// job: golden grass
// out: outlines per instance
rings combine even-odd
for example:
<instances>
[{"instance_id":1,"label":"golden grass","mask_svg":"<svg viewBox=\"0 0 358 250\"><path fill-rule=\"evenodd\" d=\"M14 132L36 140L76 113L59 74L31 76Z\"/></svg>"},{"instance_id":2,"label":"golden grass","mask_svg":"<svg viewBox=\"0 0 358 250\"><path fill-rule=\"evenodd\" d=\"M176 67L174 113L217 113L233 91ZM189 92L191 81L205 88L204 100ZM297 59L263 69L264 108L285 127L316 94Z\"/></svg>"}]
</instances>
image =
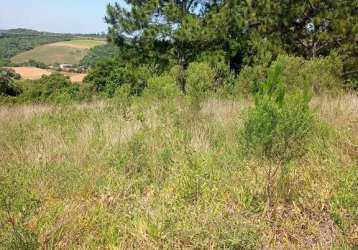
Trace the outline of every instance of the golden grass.
<instances>
[{"instance_id":1,"label":"golden grass","mask_svg":"<svg viewBox=\"0 0 358 250\"><path fill-rule=\"evenodd\" d=\"M358 158L354 151L358 138L357 127L358 113L357 109L358 97L353 94L335 98L316 97L312 102L322 120L334 128L327 140L314 137L305 157L293 163L288 175L278 180L276 197L277 205L268 218L264 213L264 171L260 162L253 159L249 161L240 154L240 148L237 144L237 130L241 120L242 111L252 103L247 100L225 100L212 98L202 104L201 110L195 113L183 104L175 102L135 103L126 118L108 102L98 102L66 106L34 105L0 106L0 184L5 180L19 180L25 191L18 190L20 198L31 192L41 203L38 210L20 225L35 233L40 248L73 249L216 249L224 248L267 249L324 249L350 247L357 244L358 227L353 208L354 200L354 179ZM4 233L0 235L0 240L11 240L11 232L6 221L0 219L0 224L5 222ZM333 214L342 220L339 225L333 220ZM289 182L289 189L279 185ZM289 195L291 202L284 202ZM14 213L18 219L22 215Z\"/></svg>"}]
</instances>

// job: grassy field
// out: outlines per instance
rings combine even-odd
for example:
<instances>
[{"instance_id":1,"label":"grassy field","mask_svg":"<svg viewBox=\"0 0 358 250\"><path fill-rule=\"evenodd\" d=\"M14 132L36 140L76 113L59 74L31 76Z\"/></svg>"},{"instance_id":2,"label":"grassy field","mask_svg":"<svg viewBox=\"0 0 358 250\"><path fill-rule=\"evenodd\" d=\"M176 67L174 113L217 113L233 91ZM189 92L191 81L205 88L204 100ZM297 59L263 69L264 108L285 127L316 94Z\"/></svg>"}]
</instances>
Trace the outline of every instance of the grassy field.
<instances>
[{"instance_id":1,"label":"grassy field","mask_svg":"<svg viewBox=\"0 0 358 250\"><path fill-rule=\"evenodd\" d=\"M202 104L200 111L193 111L181 99L158 102L138 101L125 113L113 104L99 101L87 104L76 104L68 106L35 105L7 106L0 107L0 208L0 240L6 247L15 246L17 242L25 242L29 246L51 249L352 249L358 245L358 96L350 94L335 98L315 97L311 105L322 122L321 126L311 139L306 155L283 169L276 186L275 207L268 215L266 210L264 169L258 161L246 159L239 144L238 130L242 122L243 110L253 104L248 99L232 100L210 99Z\"/></svg>"},{"instance_id":2,"label":"grassy field","mask_svg":"<svg viewBox=\"0 0 358 250\"><path fill-rule=\"evenodd\" d=\"M106 44L106 41L98 40L93 40L77 39L79 40L75 40L60 42L54 43L47 45L50 46L56 46L54 47L61 46L74 48L78 48L89 49L98 46Z\"/></svg>"},{"instance_id":3,"label":"grassy field","mask_svg":"<svg viewBox=\"0 0 358 250\"><path fill-rule=\"evenodd\" d=\"M12 58L12 62L17 63L22 63L31 60L42 62L48 65L52 65L56 63L65 64L78 64L82 59L89 51L89 49L99 45L105 44L105 41L91 40L73 40L71 41L67 41L44 45L35 48L29 51L24 52L19 54Z\"/></svg>"}]
</instances>

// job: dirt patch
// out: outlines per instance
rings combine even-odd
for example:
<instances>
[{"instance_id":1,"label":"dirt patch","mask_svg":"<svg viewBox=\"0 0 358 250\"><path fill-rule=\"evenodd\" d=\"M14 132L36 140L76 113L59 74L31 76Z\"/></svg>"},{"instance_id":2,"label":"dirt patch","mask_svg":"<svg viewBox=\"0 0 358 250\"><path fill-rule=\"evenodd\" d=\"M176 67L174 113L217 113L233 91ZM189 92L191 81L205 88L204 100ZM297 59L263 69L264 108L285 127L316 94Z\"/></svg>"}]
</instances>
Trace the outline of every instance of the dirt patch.
<instances>
[{"instance_id":1,"label":"dirt patch","mask_svg":"<svg viewBox=\"0 0 358 250\"><path fill-rule=\"evenodd\" d=\"M271 226L273 230L273 234L270 241L275 243L274 249L290 249L294 246L299 246L299 249L331 249L339 235L339 230L328 214L325 208L320 211L313 209L301 208L297 206L287 206L285 207L277 207L272 211Z\"/></svg>"},{"instance_id":2,"label":"dirt patch","mask_svg":"<svg viewBox=\"0 0 358 250\"><path fill-rule=\"evenodd\" d=\"M79 74L73 73L70 74L64 73L64 75L69 76L71 81L71 82L78 83L82 82L85 77L88 74L80 73Z\"/></svg>"},{"instance_id":3,"label":"dirt patch","mask_svg":"<svg viewBox=\"0 0 358 250\"><path fill-rule=\"evenodd\" d=\"M12 69L17 73L21 75L22 79L29 80L35 80L39 79L44 75L50 75L56 71L50 70L42 69L34 67L7 67L11 69ZM59 72L70 78L71 82L76 83L81 83L86 75L87 74L81 73L60 72Z\"/></svg>"},{"instance_id":4,"label":"dirt patch","mask_svg":"<svg viewBox=\"0 0 358 250\"><path fill-rule=\"evenodd\" d=\"M23 79L30 80L35 80L41 78L42 75L51 75L52 72L48 70L34 67L9 67L9 68L14 70L16 73L20 74Z\"/></svg>"}]
</instances>

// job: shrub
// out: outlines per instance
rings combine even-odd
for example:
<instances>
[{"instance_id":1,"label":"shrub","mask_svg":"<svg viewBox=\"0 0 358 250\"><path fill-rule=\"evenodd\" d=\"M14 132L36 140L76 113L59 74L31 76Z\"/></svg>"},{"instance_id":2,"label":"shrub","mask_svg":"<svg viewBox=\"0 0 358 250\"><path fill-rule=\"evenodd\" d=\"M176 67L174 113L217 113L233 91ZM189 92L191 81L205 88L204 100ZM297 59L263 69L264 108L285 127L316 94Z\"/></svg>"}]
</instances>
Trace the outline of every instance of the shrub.
<instances>
[{"instance_id":1,"label":"shrub","mask_svg":"<svg viewBox=\"0 0 358 250\"><path fill-rule=\"evenodd\" d=\"M105 90L103 89L105 89L108 77L112 72L115 68L117 66L115 60L106 59L104 60L99 60L95 65L89 72L87 76L84 78L84 82L93 85L96 92L100 92Z\"/></svg>"},{"instance_id":2,"label":"shrub","mask_svg":"<svg viewBox=\"0 0 358 250\"><path fill-rule=\"evenodd\" d=\"M43 76L38 80L34 81L27 90L24 91L24 96L23 96L25 100L33 101L37 101L41 102L50 101L58 103L66 103L71 101L77 99L80 89L79 85L72 84L68 78L61 74L53 74L49 76Z\"/></svg>"},{"instance_id":3,"label":"shrub","mask_svg":"<svg viewBox=\"0 0 358 250\"><path fill-rule=\"evenodd\" d=\"M267 65L256 65L254 66L245 66L241 71L238 77L238 80L234 91L236 95L246 95L253 94L258 92L261 84L266 80L268 68Z\"/></svg>"},{"instance_id":4,"label":"shrub","mask_svg":"<svg viewBox=\"0 0 358 250\"><path fill-rule=\"evenodd\" d=\"M300 57L295 57L287 55L280 55L276 60L272 62L270 66L266 64L261 64L253 66L246 66L241 70L236 88L237 94L242 94L246 95L250 93L257 93L260 89L260 85L263 83L267 76L269 71L271 71L278 65L285 65L279 77L280 81L284 83L288 91L306 88L308 85L315 93L319 94L323 92L333 92L343 87L343 81L341 77L343 68L342 60L334 54L324 57L314 58L310 60L306 60Z\"/></svg>"},{"instance_id":5,"label":"shrub","mask_svg":"<svg viewBox=\"0 0 358 250\"><path fill-rule=\"evenodd\" d=\"M129 84L131 88L131 95L139 96L148 84L148 80L152 74L149 68L144 66L136 67L130 64L125 66L115 67L111 72L105 83L105 91L108 96L112 97L115 92L117 88L125 84Z\"/></svg>"},{"instance_id":6,"label":"shrub","mask_svg":"<svg viewBox=\"0 0 358 250\"><path fill-rule=\"evenodd\" d=\"M174 98L174 97L179 95L180 93L179 89L176 83L175 75L169 74L171 73L167 73L160 76L156 76L152 77L148 80L148 86L145 90L144 92L144 96L151 98L161 99L170 98Z\"/></svg>"},{"instance_id":7,"label":"shrub","mask_svg":"<svg viewBox=\"0 0 358 250\"><path fill-rule=\"evenodd\" d=\"M269 204L271 204L272 188L275 176L279 167L304 154L308 138L313 129L314 118L309 109L310 96L307 91L298 90L287 93L287 88L280 80L280 76L283 71L282 65L277 63L274 68L271 68L266 82L261 85L258 93L255 97L255 106L248 109L245 119L241 135L243 144L248 153L257 158L265 161L267 169L267 192Z\"/></svg>"},{"instance_id":8,"label":"shrub","mask_svg":"<svg viewBox=\"0 0 358 250\"><path fill-rule=\"evenodd\" d=\"M343 65L339 57L333 54L331 56L325 57L314 58L310 60L306 60L302 58L298 57L294 57L286 55L282 55L278 57L276 61L271 65L271 68L274 68L276 64L286 65L280 76L281 81L285 83L289 89L298 88L304 88L306 84L317 94L328 91L333 91L343 87L343 82L341 78L343 67Z\"/></svg>"},{"instance_id":9,"label":"shrub","mask_svg":"<svg viewBox=\"0 0 358 250\"><path fill-rule=\"evenodd\" d=\"M17 65L20 65L18 66L34 67L45 69L49 68L45 63L41 62L31 59L23 63Z\"/></svg>"},{"instance_id":10,"label":"shrub","mask_svg":"<svg viewBox=\"0 0 358 250\"><path fill-rule=\"evenodd\" d=\"M186 78L186 93L188 94L190 101L193 105L198 106L203 99L214 89L215 77L215 73L211 67L206 63L191 63L187 69Z\"/></svg>"},{"instance_id":11,"label":"shrub","mask_svg":"<svg viewBox=\"0 0 358 250\"><path fill-rule=\"evenodd\" d=\"M20 79L20 75L15 72L15 71L11 69L7 69L3 68L2 70L0 67L0 96L16 96L20 94L22 92L21 91L18 87L14 85L14 80L16 80Z\"/></svg>"}]
</instances>

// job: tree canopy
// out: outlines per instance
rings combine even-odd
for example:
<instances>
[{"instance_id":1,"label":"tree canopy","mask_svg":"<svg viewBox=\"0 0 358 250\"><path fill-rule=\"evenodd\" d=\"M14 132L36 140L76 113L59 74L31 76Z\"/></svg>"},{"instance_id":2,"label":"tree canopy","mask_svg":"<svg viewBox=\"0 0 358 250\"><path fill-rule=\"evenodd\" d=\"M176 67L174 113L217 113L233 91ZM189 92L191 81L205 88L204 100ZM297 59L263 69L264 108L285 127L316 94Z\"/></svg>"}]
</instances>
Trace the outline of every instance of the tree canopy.
<instances>
[{"instance_id":1,"label":"tree canopy","mask_svg":"<svg viewBox=\"0 0 358 250\"><path fill-rule=\"evenodd\" d=\"M273 60L279 53L287 53L308 58L326 55L335 50L343 54L352 54L357 53L358 29L357 15L358 5L357 1L335 0L237 0L180 0L176 1L156 0L126 0L127 5L123 7L117 3L108 5L106 20L109 26L109 38L119 46L127 46L136 52L136 57L140 57L140 62L155 64L165 67L171 64L178 64L185 67L191 62L203 56L212 56L222 58L233 69L239 71L243 65L253 63L253 60Z\"/></svg>"}]
</instances>

